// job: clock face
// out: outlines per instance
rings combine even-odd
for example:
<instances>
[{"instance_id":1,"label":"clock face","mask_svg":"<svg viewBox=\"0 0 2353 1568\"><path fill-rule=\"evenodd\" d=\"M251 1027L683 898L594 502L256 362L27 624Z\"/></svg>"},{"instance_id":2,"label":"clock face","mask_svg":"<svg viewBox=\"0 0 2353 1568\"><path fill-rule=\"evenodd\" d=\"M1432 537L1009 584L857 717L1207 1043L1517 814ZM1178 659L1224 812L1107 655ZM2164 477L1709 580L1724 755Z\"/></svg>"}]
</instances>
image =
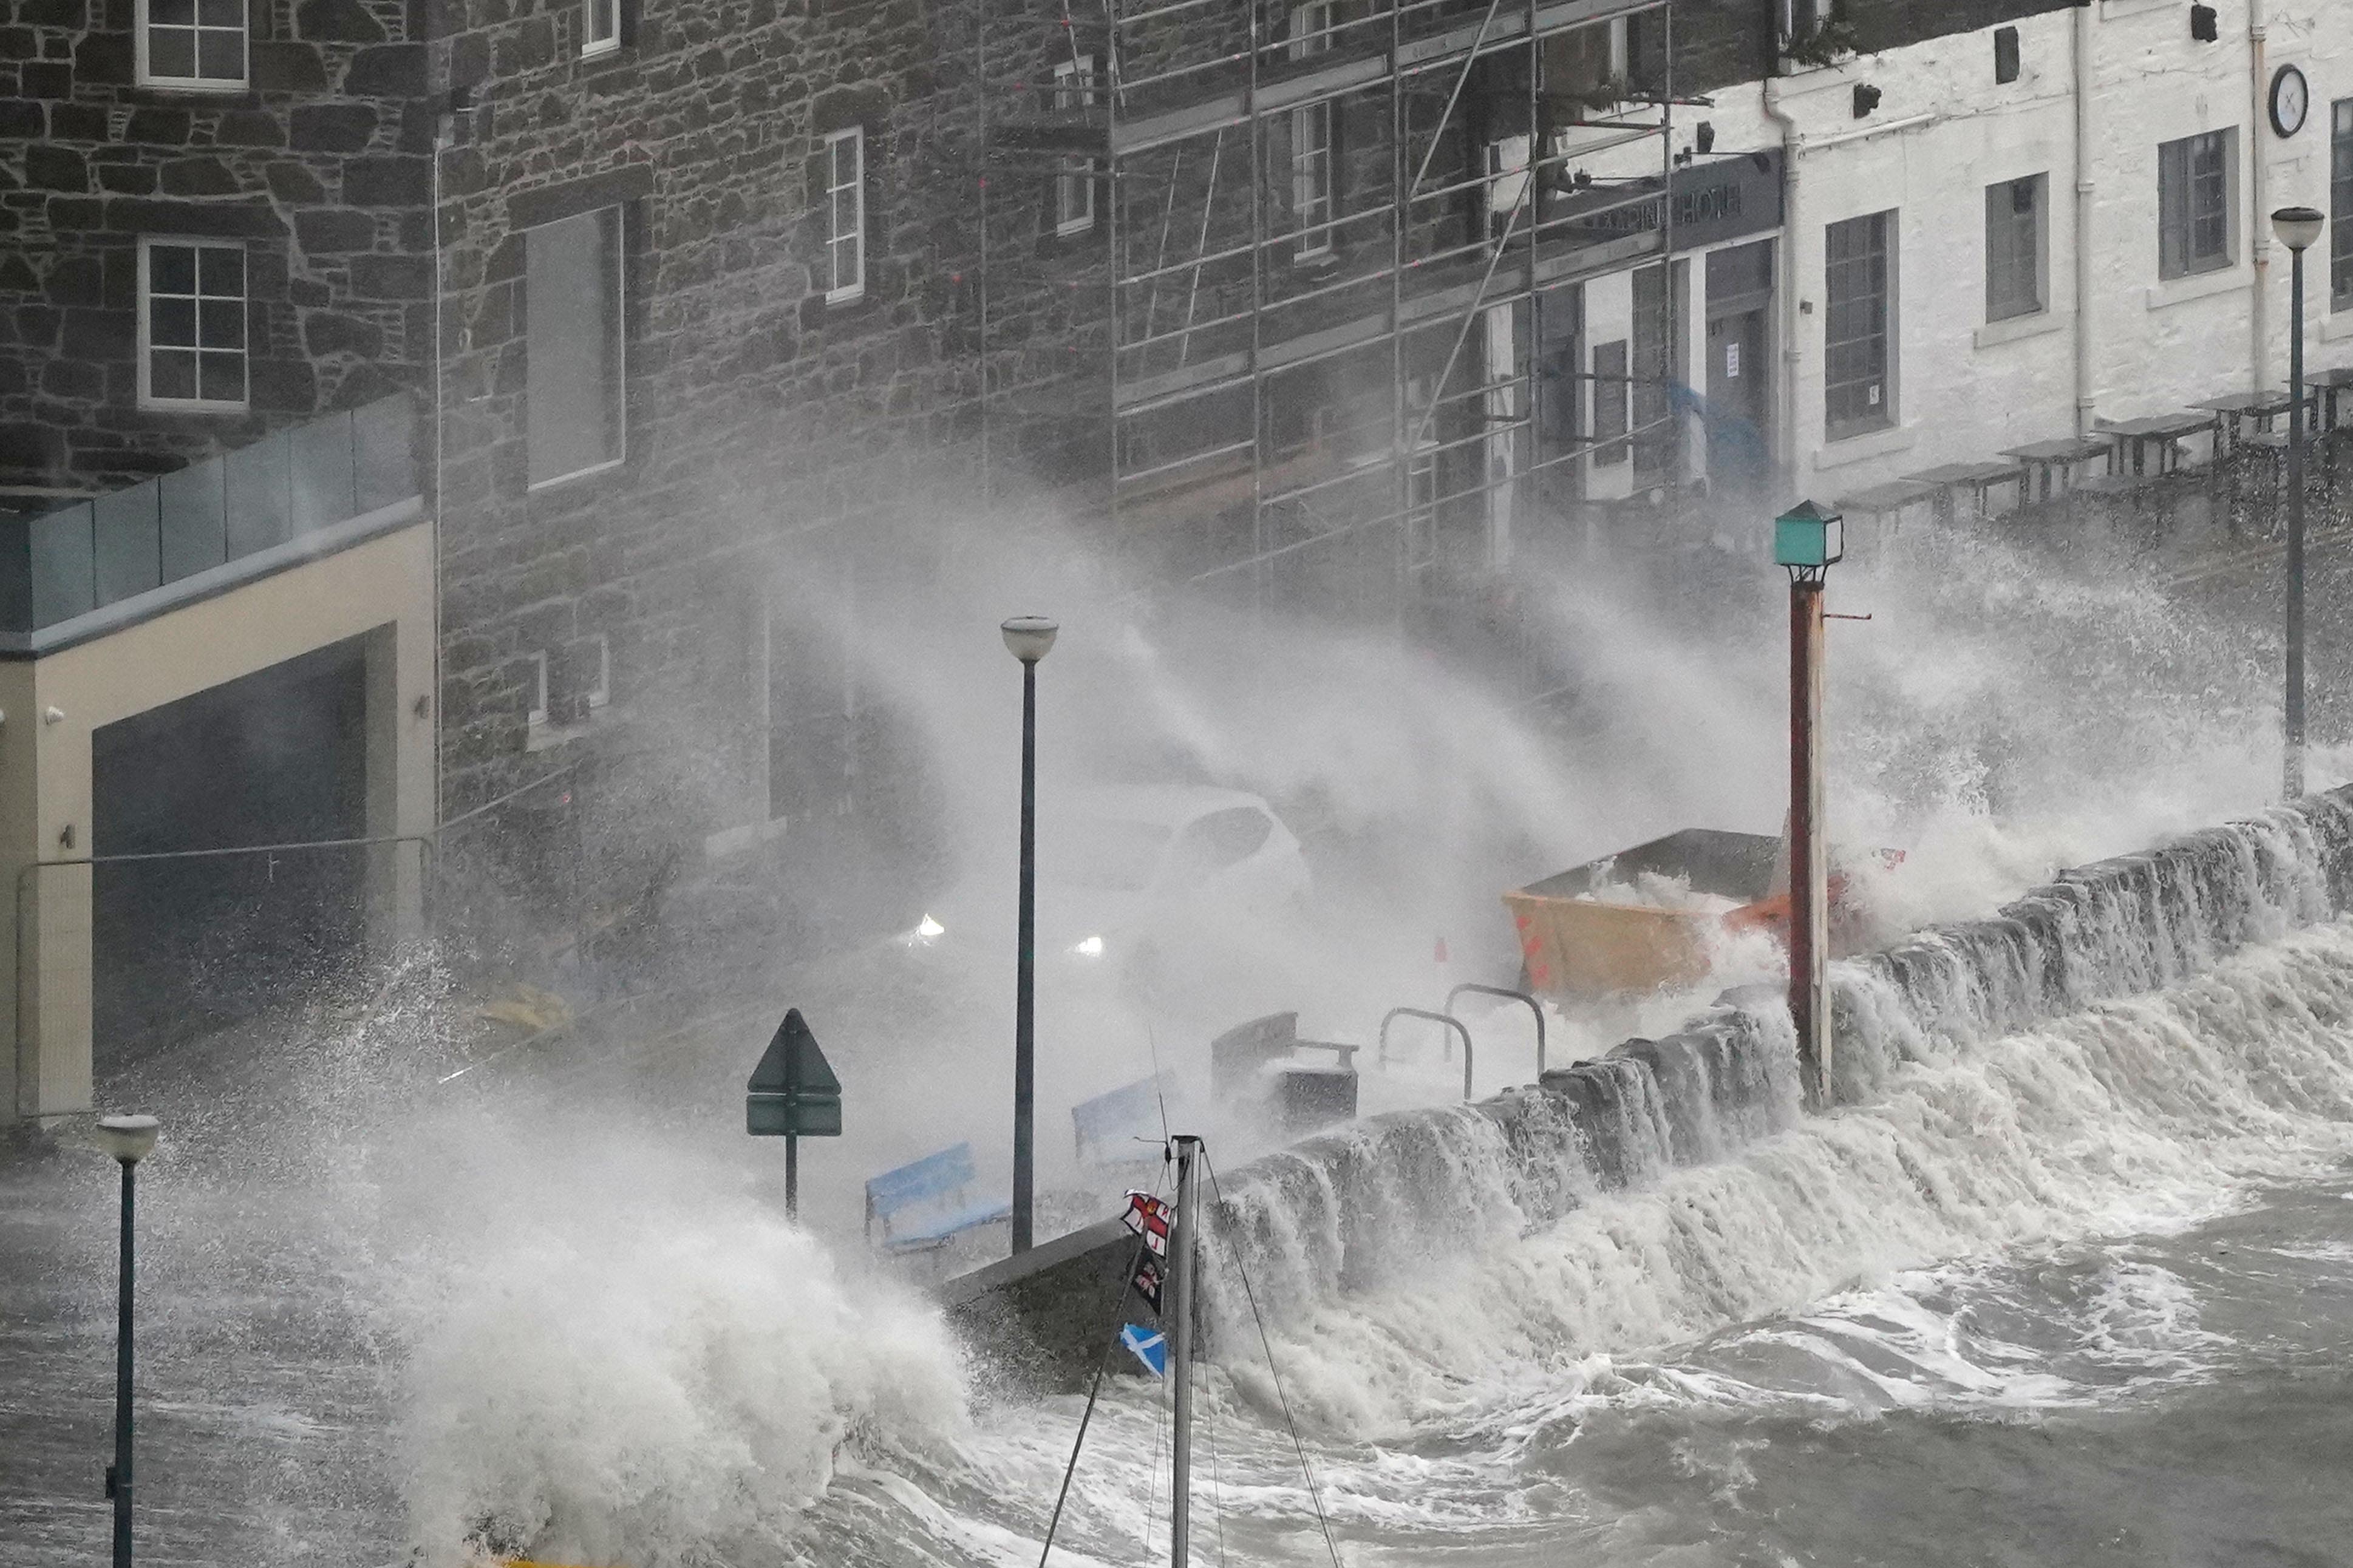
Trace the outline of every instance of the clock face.
<instances>
[{"instance_id":1,"label":"clock face","mask_svg":"<svg viewBox=\"0 0 2353 1568\"><path fill-rule=\"evenodd\" d=\"M2309 106L2309 93L2307 82L2300 68L2293 65L2284 65L2274 74L2270 95L2270 117L2274 132L2282 138L2291 137L2301 130L2306 121Z\"/></svg>"}]
</instances>

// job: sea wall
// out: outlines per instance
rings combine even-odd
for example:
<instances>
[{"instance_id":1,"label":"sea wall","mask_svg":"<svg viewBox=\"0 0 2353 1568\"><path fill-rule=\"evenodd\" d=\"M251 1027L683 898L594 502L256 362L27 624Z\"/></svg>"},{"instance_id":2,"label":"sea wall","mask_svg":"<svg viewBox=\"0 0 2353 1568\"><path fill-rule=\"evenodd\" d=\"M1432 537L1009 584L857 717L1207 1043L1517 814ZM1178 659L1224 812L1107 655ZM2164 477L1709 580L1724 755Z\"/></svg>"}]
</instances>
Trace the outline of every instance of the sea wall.
<instances>
[{"instance_id":1,"label":"sea wall","mask_svg":"<svg viewBox=\"0 0 2353 1568\"><path fill-rule=\"evenodd\" d=\"M1541 1226L1600 1192L1653 1182L1669 1168L1719 1159L1801 1116L1792 1029L1778 986L1729 992L1680 1031L1661 1039L1637 1039L1476 1104L1391 1113L1347 1125L1215 1176L1206 1237L1206 1342L1215 1354L1220 1326L1241 1322L1246 1287L1261 1300L1300 1301L1350 1289L1505 1227ZM1873 1100L1902 1062L1930 1059L2107 1000L2165 987L2200 973L2233 952L2353 908L2353 785L2147 850L2069 870L1982 920L1927 928L1889 948L1831 966L1833 1091L1844 1104ZM951 1315L988 1359L1036 1386L1070 1386L1096 1363L1091 1339L1113 1313L1130 1243L1103 1230L1101 1260L1059 1259L1051 1290L986 1271L950 1285Z\"/></svg>"}]
</instances>

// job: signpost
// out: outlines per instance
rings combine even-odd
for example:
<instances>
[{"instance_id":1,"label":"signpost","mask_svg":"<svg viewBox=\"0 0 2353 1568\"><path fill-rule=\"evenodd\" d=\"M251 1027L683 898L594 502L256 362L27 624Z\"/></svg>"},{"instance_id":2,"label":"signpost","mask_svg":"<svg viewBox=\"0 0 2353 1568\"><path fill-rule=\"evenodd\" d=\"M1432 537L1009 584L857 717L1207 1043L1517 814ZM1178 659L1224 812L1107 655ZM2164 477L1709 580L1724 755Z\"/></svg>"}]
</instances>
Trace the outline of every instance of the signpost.
<instances>
[{"instance_id":1,"label":"signpost","mask_svg":"<svg viewBox=\"0 0 2353 1568\"><path fill-rule=\"evenodd\" d=\"M839 1080L824 1057L797 1008L788 1011L747 1083L746 1109L747 1131L753 1135L784 1136L786 1141L786 1209L789 1216L797 1216L797 1141L800 1136L840 1136L842 1131L842 1093Z\"/></svg>"}]
</instances>

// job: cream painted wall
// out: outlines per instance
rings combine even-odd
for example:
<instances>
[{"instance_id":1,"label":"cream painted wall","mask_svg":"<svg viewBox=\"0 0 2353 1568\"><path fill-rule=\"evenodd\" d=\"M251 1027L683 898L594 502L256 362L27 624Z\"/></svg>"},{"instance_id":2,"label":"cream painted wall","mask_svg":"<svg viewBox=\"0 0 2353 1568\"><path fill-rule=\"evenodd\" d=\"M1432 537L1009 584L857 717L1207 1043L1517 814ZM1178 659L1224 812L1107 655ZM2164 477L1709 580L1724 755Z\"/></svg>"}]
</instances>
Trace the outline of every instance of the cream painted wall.
<instances>
[{"instance_id":1,"label":"cream painted wall","mask_svg":"<svg viewBox=\"0 0 2353 1568\"><path fill-rule=\"evenodd\" d=\"M37 659L0 665L0 861L13 889L25 880L22 961L0 965L0 1010L11 1048L0 1054L14 1082L0 1081L21 1113L52 1116L90 1110L91 980L90 874L86 867L26 873L31 862L88 856L92 809L91 737L99 728L345 639L374 633L367 658L369 836L429 835L433 828L435 764L432 523L425 521ZM382 856L378 929L416 921L423 892L414 852ZM0 909L0 952L17 952L17 897Z\"/></svg>"}]
</instances>

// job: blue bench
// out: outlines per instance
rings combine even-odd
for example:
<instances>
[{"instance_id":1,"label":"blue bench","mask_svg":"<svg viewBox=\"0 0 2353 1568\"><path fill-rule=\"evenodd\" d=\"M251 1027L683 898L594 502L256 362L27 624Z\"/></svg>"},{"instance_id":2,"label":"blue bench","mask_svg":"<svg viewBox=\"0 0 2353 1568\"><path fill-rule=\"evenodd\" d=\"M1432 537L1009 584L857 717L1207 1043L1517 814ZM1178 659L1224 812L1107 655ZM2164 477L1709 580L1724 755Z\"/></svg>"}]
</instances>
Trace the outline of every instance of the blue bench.
<instances>
[{"instance_id":1,"label":"blue bench","mask_svg":"<svg viewBox=\"0 0 2353 1568\"><path fill-rule=\"evenodd\" d=\"M1010 1216L1010 1201L970 1201L966 1192L976 1177L970 1145L965 1142L875 1176L865 1184L865 1230L870 1246L873 1244L876 1222L882 1224L882 1249L894 1252L942 1247L962 1232ZM899 1216L913 1210L909 1228L899 1229Z\"/></svg>"},{"instance_id":2,"label":"blue bench","mask_svg":"<svg viewBox=\"0 0 2353 1568\"><path fill-rule=\"evenodd\" d=\"M1141 1079L1071 1107L1075 1152L1082 1163L1108 1163L1157 1159L1166 1131L1162 1117L1162 1085L1157 1076Z\"/></svg>"}]
</instances>

